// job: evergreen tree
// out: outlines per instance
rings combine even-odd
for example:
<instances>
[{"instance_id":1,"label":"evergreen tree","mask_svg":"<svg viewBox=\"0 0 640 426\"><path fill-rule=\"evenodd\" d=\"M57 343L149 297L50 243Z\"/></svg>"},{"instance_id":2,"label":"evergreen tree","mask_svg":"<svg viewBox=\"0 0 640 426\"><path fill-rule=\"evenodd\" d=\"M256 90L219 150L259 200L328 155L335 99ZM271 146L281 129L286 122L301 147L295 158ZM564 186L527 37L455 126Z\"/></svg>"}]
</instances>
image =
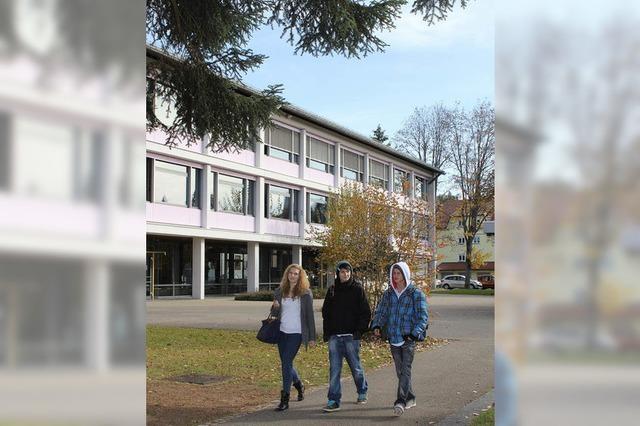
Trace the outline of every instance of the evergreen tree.
<instances>
[{"instance_id":1,"label":"evergreen tree","mask_svg":"<svg viewBox=\"0 0 640 426\"><path fill-rule=\"evenodd\" d=\"M390 143L388 142L389 138L385 133L380 124L379 123L377 127L373 132L372 139L373 139L380 143L385 145L390 146Z\"/></svg>"},{"instance_id":2,"label":"evergreen tree","mask_svg":"<svg viewBox=\"0 0 640 426\"><path fill-rule=\"evenodd\" d=\"M339 54L349 58L359 58L375 52L382 52L387 44L376 35L393 28L406 0L240 0L232 2L213 0L147 0L146 32L148 42L159 50L150 48L147 74L152 79L148 90L147 129L163 129L168 135L167 144L172 145L181 140L190 143L210 135L209 145L219 151L245 148L259 138L259 129L269 126L271 116L284 102L281 85L273 85L260 92L248 90L239 83L245 73L260 66L266 57L246 47L251 35L265 25L281 28L281 37L293 46L295 53L317 56ZM457 0L415 0L412 5L412 13L422 14L429 25L445 18ZM164 122L157 115L157 98L169 101L175 113L171 123ZM465 7L468 0L460 0L460 6Z\"/></svg>"}]
</instances>

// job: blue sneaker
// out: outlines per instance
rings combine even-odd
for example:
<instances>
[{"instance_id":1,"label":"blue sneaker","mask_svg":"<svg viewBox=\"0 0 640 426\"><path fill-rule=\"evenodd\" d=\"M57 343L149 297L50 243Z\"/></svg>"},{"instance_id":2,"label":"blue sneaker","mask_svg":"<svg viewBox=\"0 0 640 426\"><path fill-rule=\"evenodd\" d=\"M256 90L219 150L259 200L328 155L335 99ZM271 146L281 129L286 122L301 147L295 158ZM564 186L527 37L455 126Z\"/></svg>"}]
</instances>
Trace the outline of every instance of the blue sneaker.
<instances>
[{"instance_id":1,"label":"blue sneaker","mask_svg":"<svg viewBox=\"0 0 640 426\"><path fill-rule=\"evenodd\" d=\"M367 394L359 394L356 403L359 404L366 404L367 402Z\"/></svg>"},{"instance_id":2,"label":"blue sneaker","mask_svg":"<svg viewBox=\"0 0 640 426\"><path fill-rule=\"evenodd\" d=\"M332 412L340 410L340 406L338 402L332 400L331 399L323 409L324 412Z\"/></svg>"}]
</instances>

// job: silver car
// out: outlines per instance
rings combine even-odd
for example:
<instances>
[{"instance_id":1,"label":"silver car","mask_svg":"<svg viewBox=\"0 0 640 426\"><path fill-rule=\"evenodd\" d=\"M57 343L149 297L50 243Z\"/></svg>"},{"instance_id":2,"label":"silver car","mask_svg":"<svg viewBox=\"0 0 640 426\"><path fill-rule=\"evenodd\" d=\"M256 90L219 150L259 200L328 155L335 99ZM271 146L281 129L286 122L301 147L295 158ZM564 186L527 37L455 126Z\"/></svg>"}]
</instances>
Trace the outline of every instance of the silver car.
<instances>
[{"instance_id":1,"label":"silver car","mask_svg":"<svg viewBox=\"0 0 640 426\"><path fill-rule=\"evenodd\" d=\"M440 287L445 289L460 288L465 288L465 275L448 275L440 280ZM470 282L470 287L474 289L482 289L483 287L481 283L477 280L471 279Z\"/></svg>"}]
</instances>

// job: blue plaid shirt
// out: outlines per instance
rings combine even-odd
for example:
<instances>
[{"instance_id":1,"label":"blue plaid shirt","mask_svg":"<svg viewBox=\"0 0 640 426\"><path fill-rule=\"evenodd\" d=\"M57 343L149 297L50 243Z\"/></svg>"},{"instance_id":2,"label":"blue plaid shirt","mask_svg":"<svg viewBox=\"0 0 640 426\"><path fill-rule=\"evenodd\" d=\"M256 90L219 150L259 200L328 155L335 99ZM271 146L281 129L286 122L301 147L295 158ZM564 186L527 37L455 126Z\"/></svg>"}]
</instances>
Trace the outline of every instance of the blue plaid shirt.
<instances>
[{"instance_id":1,"label":"blue plaid shirt","mask_svg":"<svg viewBox=\"0 0 640 426\"><path fill-rule=\"evenodd\" d=\"M386 326L388 338L390 343L400 343L404 341L403 336L411 335L418 340L424 340L426 334L426 330L428 318L427 303L425 294L411 283L400 296L400 299L391 287L384 292L381 300L378 304L371 326L372 329L377 327L382 328Z\"/></svg>"}]
</instances>

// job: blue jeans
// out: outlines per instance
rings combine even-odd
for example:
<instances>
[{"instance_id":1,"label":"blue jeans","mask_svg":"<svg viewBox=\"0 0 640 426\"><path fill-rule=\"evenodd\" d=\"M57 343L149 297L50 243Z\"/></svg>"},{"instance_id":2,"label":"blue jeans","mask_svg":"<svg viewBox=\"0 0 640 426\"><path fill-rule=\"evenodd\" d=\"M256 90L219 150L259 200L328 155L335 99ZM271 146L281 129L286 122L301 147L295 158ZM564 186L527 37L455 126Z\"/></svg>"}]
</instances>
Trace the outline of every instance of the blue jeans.
<instances>
[{"instance_id":1,"label":"blue jeans","mask_svg":"<svg viewBox=\"0 0 640 426\"><path fill-rule=\"evenodd\" d=\"M293 366L293 361L301 345L302 338L301 334L291 334L280 332L280 337L278 343L278 347L282 368L283 388L282 388L285 393L290 393L291 385L300 381L299 377Z\"/></svg>"},{"instance_id":2,"label":"blue jeans","mask_svg":"<svg viewBox=\"0 0 640 426\"><path fill-rule=\"evenodd\" d=\"M350 369L359 395L366 394L368 387L360 360L359 356L360 346L360 340L354 340L352 336L347 336L339 337L334 335L329 338L330 381L328 395L328 400L340 403L341 397L341 384L340 379L343 359L346 359Z\"/></svg>"},{"instance_id":3,"label":"blue jeans","mask_svg":"<svg viewBox=\"0 0 640 426\"><path fill-rule=\"evenodd\" d=\"M415 341L406 341L402 346L398 347L391 345L391 351L395 366L396 372L398 379L397 398L396 403L400 402L406 406L407 401L415 398L411 383L411 369L415 351Z\"/></svg>"}]
</instances>

